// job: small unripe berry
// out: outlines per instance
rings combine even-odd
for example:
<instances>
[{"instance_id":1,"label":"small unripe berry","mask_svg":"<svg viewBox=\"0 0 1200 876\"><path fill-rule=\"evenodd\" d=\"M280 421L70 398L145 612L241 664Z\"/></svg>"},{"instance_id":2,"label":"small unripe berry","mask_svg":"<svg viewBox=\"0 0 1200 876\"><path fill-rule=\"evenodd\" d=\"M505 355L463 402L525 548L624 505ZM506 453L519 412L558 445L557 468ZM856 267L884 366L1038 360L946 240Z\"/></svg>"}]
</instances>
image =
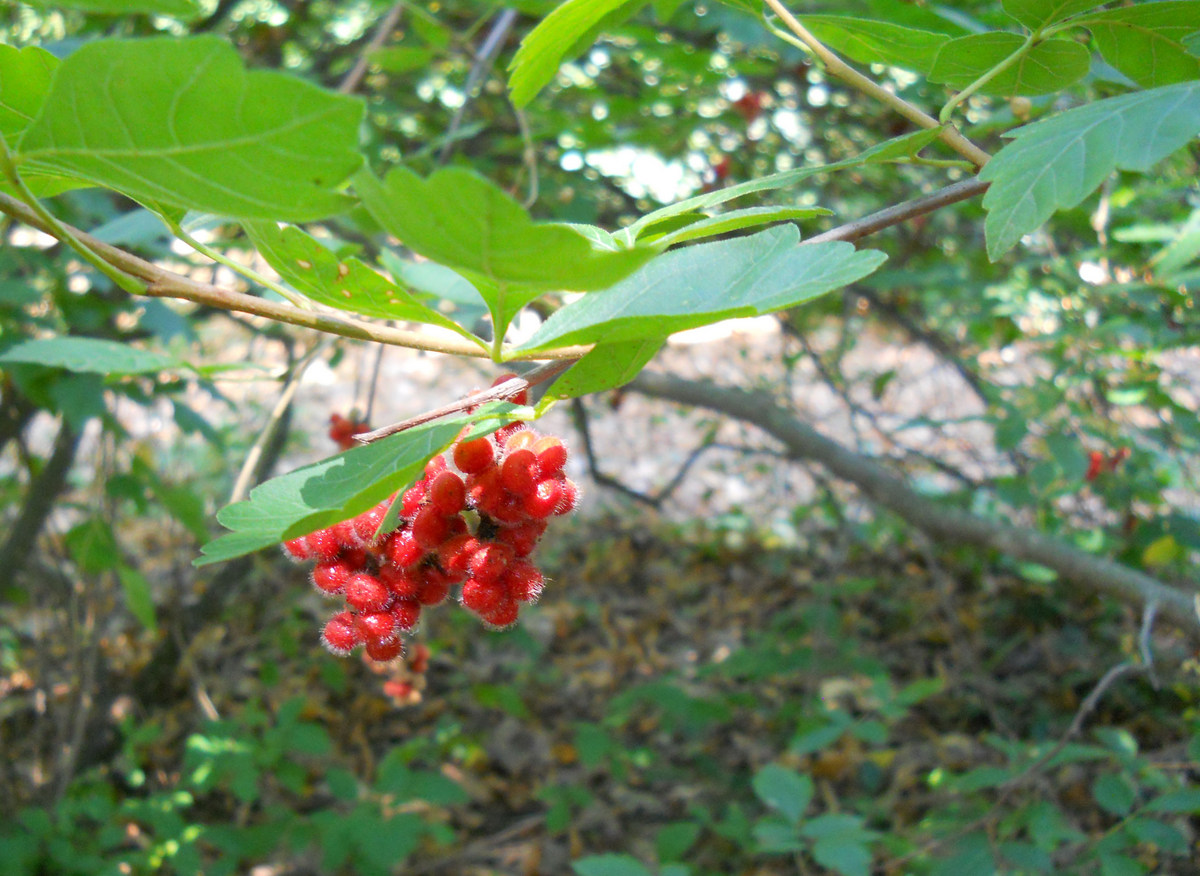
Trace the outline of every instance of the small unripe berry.
<instances>
[{"instance_id":1,"label":"small unripe berry","mask_svg":"<svg viewBox=\"0 0 1200 876\"><path fill-rule=\"evenodd\" d=\"M504 572L513 558L513 551L508 545L501 543L488 541L481 544L471 557L467 565L468 572L471 577L481 582L490 584L496 582Z\"/></svg>"},{"instance_id":2,"label":"small unripe berry","mask_svg":"<svg viewBox=\"0 0 1200 876\"><path fill-rule=\"evenodd\" d=\"M343 592L346 582L358 569L359 565L351 565L342 560L337 560L330 563L321 563L314 568L312 574L312 582L316 588L326 595L337 595Z\"/></svg>"},{"instance_id":3,"label":"small unripe berry","mask_svg":"<svg viewBox=\"0 0 1200 876\"><path fill-rule=\"evenodd\" d=\"M418 624L421 612L421 604L415 599L401 599L394 604L391 610L391 614L398 629L405 632L412 632Z\"/></svg>"},{"instance_id":4,"label":"small unripe berry","mask_svg":"<svg viewBox=\"0 0 1200 876\"><path fill-rule=\"evenodd\" d=\"M442 514L448 516L460 513L465 506L466 496L466 488L462 479L458 474L448 471L442 471L432 482L429 489L429 496L431 505Z\"/></svg>"},{"instance_id":5,"label":"small unripe berry","mask_svg":"<svg viewBox=\"0 0 1200 876\"><path fill-rule=\"evenodd\" d=\"M398 634L397 622L392 612L373 612L358 615L356 621L361 637L367 643L392 641Z\"/></svg>"},{"instance_id":6,"label":"small unripe berry","mask_svg":"<svg viewBox=\"0 0 1200 876\"><path fill-rule=\"evenodd\" d=\"M362 640L353 616L350 612L345 611L333 616L327 621L322 634L322 641L325 647L332 653L339 656L344 656L350 653Z\"/></svg>"},{"instance_id":7,"label":"small unripe berry","mask_svg":"<svg viewBox=\"0 0 1200 876\"><path fill-rule=\"evenodd\" d=\"M460 600L462 605L469 610L477 614L482 615L495 609L501 602L505 594L503 590L496 582L487 583L470 577L463 585Z\"/></svg>"},{"instance_id":8,"label":"small unripe berry","mask_svg":"<svg viewBox=\"0 0 1200 876\"><path fill-rule=\"evenodd\" d=\"M399 638L385 642L367 641L366 646L366 653L369 658L377 662L388 662L400 656L403 652L403 642Z\"/></svg>"},{"instance_id":9,"label":"small unripe berry","mask_svg":"<svg viewBox=\"0 0 1200 876\"><path fill-rule=\"evenodd\" d=\"M380 579L372 575L360 573L352 576L346 581L344 590L346 601L350 606L362 612L374 612L379 611L387 607L392 598L387 588Z\"/></svg>"},{"instance_id":10,"label":"small unripe berry","mask_svg":"<svg viewBox=\"0 0 1200 876\"><path fill-rule=\"evenodd\" d=\"M536 489L538 482L538 458L530 448L522 448L508 453L502 465L501 472L501 482L508 491L519 496L525 496L530 494Z\"/></svg>"},{"instance_id":11,"label":"small unripe berry","mask_svg":"<svg viewBox=\"0 0 1200 876\"><path fill-rule=\"evenodd\" d=\"M467 474L476 474L482 472L492 464L495 454L494 448L490 440L486 437L456 444L452 455L455 466L461 471Z\"/></svg>"}]
</instances>

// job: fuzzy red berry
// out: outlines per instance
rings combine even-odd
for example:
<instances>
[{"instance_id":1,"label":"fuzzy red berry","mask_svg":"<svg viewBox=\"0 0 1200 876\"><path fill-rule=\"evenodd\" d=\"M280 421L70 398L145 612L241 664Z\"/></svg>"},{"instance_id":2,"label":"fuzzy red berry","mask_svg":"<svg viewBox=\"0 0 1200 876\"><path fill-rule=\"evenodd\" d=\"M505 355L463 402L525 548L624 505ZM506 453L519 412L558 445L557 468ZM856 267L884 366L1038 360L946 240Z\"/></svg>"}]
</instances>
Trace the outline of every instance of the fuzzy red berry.
<instances>
[{"instance_id":1,"label":"fuzzy red berry","mask_svg":"<svg viewBox=\"0 0 1200 876\"><path fill-rule=\"evenodd\" d=\"M379 569L378 577L391 594L398 599L415 599L419 591L422 578L420 572L413 567L402 569L389 565L385 565Z\"/></svg>"},{"instance_id":2,"label":"fuzzy red berry","mask_svg":"<svg viewBox=\"0 0 1200 876\"><path fill-rule=\"evenodd\" d=\"M398 629L405 632L412 632L417 626L420 617L422 605L415 599L401 599L394 604L390 612Z\"/></svg>"},{"instance_id":3,"label":"fuzzy red berry","mask_svg":"<svg viewBox=\"0 0 1200 876\"><path fill-rule=\"evenodd\" d=\"M547 478L538 483L534 492L524 499L524 509L528 516L537 519L543 519L553 515L563 498L563 492L562 483L557 478Z\"/></svg>"},{"instance_id":4,"label":"fuzzy red berry","mask_svg":"<svg viewBox=\"0 0 1200 876\"><path fill-rule=\"evenodd\" d=\"M495 507L498 502L503 500L505 492L500 480L500 468L493 467L473 476L468 479L468 501L470 505L478 510L490 513L491 509Z\"/></svg>"},{"instance_id":5,"label":"fuzzy red berry","mask_svg":"<svg viewBox=\"0 0 1200 876\"><path fill-rule=\"evenodd\" d=\"M465 575L467 571L467 565L472 555L479 547L478 541L468 533L464 533L451 538L438 547L437 560L439 567L448 574L457 575Z\"/></svg>"},{"instance_id":6,"label":"fuzzy red berry","mask_svg":"<svg viewBox=\"0 0 1200 876\"><path fill-rule=\"evenodd\" d=\"M529 520L500 528L495 538L510 546L517 557L525 557L532 553L545 530L547 524L545 520Z\"/></svg>"},{"instance_id":7,"label":"fuzzy red berry","mask_svg":"<svg viewBox=\"0 0 1200 876\"><path fill-rule=\"evenodd\" d=\"M309 556L319 562L328 562L337 558L341 552L344 545L338 535L331 529L323 529L309 534L304 538L310 552Z\"/></svg>"},{"instance_id":8,"label":"fuzzy red berry","mask_svg":"<svg viewBox=\"0 0 1200 876\"><path fill-rule=\"evenodd\" d=\"M354 518L352 522L353 531L362 545L369 545L374 541L375 536L387 513L390 502L383 502Z\"/></svg>"},{"instance_id":9,"label":"fuzzy red berry","mask_svg":"<svg viewBox=\"0 0 1200 876\"><path fill-rule=\"evenodd\" d=\"M285 555L293 562L299 563L311 559L313 555L311 550L308 545L306 537L292 539L284 542L282 546Z\"/></svg>"},{"instance_id":10,"label":"fuzzy red berry","mask_svg":"<svg viewBox=\"0 0 1200 876\"><path fill-rule=\"evenodd\" d=\"M404 492L402 497L401 516L411 520L416 514L420 508L426 494L427 487L423 481L419 481Z\"/></svg>"},{"instance_id":11,"label":"fuzzy red berry","mask_svg":"<svg viewBox=\"0 0 1200 876\"><path fill-rule=\"evenodd\" d=\"M363 643L352 613L346 611L335 615L327 621L322 634L322 641L325 647L332 653L339 656L344 656L348 654L358 645Z\"/></svg>"},{"instance_id":12,"label":"fuzzy red berry","mask_svg":"<svg viewBox=\"0 0 1200 876\"><path fill-rule=\"evenodd\" d=\"M517 450L509 451L501 467L501 482L508 491L519 496L526 496L532 493L537 487L539 466L538 459L535 453L526 446Z\"/></svg>"},{"instance_id":13,"label":"fuzzy red berry","mask_svg":"<svg viewBox=\"0 0 1200 876\"><path fill-rule=\"evenodd\" d=\"M329 563L321 563L314 568L311 576L313 585L324 594L332 596L342 594L347 580L361 567L347 563L343 560L336 560Z\"/></svg>"},{"instance_id":14,"label":"fuzzy red berry","mask_svg":"<svg viewBox=\"0 0 1200 876\"><path fill-rule=\"evenodd\" d=\"M411 530L406 529L393 533L384 544L383 555L389 563L399 568L407 568L419 561L424 554L424 550L416 541Z\"/></svg>"},{"instance_id":15,"label":"fuzzy red berry","mask_svg":"<svg viewBox=\"0 0 1200 876\"><path fill-rule=\"evenodd\" d=\"M529 395L527 389L523 389L507 398L507 400L516 405L524 405L528 404ZM496 387L509 380L516 378L518 375L511 373L506 373L497 377L493 382L491 386Z\"/></svg>"},{"instance_id":16,"label":"fuzzy red berry","mask_svg":"<svg viewBox=\"0 0 1200 876\"><path fill-rule=\"evenodd\" d=\"M513 558L513 551L508 545L498 542L482 542L468 562L467 569L470 577L485 583L494 583L500 578Z\"/></svg>"},{"instance_id":17,"label":"fuzzy red berry","mask_svg":"<svg viewBox=\"0 0 1200 876\"><path fill-rule=\"evenodd\" d=\"M497 582L484 582L470 577L463 585L460 601L463 606L474 613L482 615L495 609L501 602L505 595L504 591Z\"/></svg>"},{"instance_id":18,"label":"fuzzy red berry","mask_svg":"<svg viewBox=\"0 0 1200 876\"><path fill-rule=\"evenodd\" d=\"M576 484L572 481L564 478L561 482L561 498L554 511L554 515L564 515L574 510L578 501L578 489Z\"/></svg>"},{"instance_id":19,"label":"fuzzy red berry","mask_svg":"<svg viewBox=\"0 0 1200 876\"><path fill-rule=\"evenodd\" d=\"M447 599L454 579L432 566L426 566L423 570L423 574L417 597L422 606L434 606L442 603Z\"/></svg>"},{"instance_id":20,"label":"fuzzy red berry","mask_svg":"<svg viewBox=\"0 0 1200 876\"><path fill-rule=\"evenodd\" d=\"M427 552L436 550L439 545L449 537L451 528L450 521L433 506L424 506L414 518L411 527L412 536L420 547Z\"/></svg>"},{"instance_id":21,"label":"fuzzy red berry","mask_svg":"<svg viewBox=\"0 0 1200 876\"><path fill-rule=\"evenodd\" d=\"M379 578L373 575L361 573L353 575L346 581L344 589L346 601L350 606L362 612L372 612L379 611L387 607L392 598L388 589Z\"/></svg>"},{"instance_id":22,"label":"fuzzy red berry","mask_svg":"<svg viewBox=\"0 0 1200 876\"><path fill-rule=\"evenodd\" d=\"M388 662L400 656L403 652L403 642L399 638L385 642L367 641L366 646L366 655L375 662Z\"/></svg>"},{"instance_id":23,"label":"fuzzy red berry","mask_svg":"<svg viewBox=\"0 0 1200 876\"><path fill-rule=\"evenodd\" d=\"M448 471L442 471L432 482L429 488L429 496L431 505L442 514L448 516L457 514L464 509L466 500L466 488L463 480L458 474Z\"/></svg>"},{"instance_id":24,"label":"fuzzy red berry","mask_svg":"<svg viewBox=\"0 0 1200 876\"><path fill-rule=\"evenodd\" d=\"M398 624L392 612L372 612L358 615L356 621L361 637L366 643L391 641L398 635Z\"/></svg>"},{"instance_id":25,"label":"fuzzy red berry","mask_svg":"<svg viewBox=\"0 0 1200 876\"><path fill-rule=\"evenodd\" d=\"M489 438L484 437L456 444L452 455L455 466L465 474L476 474L482 472L492 464L495 456L495 450Z\"/></svg>"},{"instance_id":26,"label":"fuzzy red berry","mask_svg":"<svg viewBox=\"0 0 1200 876\"><path fill-rule=\"evenodd\" d=\"M517 621L519 613L519 605L512 597L505 596L495 608L482 616L483 621L489 626L495 629L503 629L512 625Z\"/></svg>"},{"instance_id":27,"label":"fuzzy red berry","mask_svg":"<svg viewBox=\"0 0 1200 876\"><path fill-rule=\"evenodd\" d=\"M543 591L544 585L544 578L535 566L527 561L517 560L510 565L501 579L500 583L510 597L519 602L527 603L536 601Z\"/></svg>"},{"instance_id":28,"label":"fuzzy red berry","mask_svg":"<svg viewBox=\"0 0 1200 876\"><path fill-rule=\"evenodd\" d=\"M559 438L552 436L546 436L539 439L532 445L531 449L537 457L540 475L544 478L555 476L562 472L568 457L567 449Z\"/></svg>"},{"instance_id":29,"label":"fuzzy red berry","mask_svg":"<svg viewBox=\"0 0 1200 876\"><path fill-rule=\"evenodd\" d=\"M446 460L440 455L432 458L426 463L424 478L427 482L431 482L439 475L447 470L448 466Z\"/></svg>"},{"instance_id":30,"label":"fuzzy red berry","mask_svg":"<svg viewBox=\"0 0 1200 876\"><path fill-rule=\"evenodd\" d=\"M533 446L538 439L537 434L531 430L527 429L522 429L510 435L504 443L506 453L510 454L518 450L527 449Z\"/></svg>"}]
</instances>

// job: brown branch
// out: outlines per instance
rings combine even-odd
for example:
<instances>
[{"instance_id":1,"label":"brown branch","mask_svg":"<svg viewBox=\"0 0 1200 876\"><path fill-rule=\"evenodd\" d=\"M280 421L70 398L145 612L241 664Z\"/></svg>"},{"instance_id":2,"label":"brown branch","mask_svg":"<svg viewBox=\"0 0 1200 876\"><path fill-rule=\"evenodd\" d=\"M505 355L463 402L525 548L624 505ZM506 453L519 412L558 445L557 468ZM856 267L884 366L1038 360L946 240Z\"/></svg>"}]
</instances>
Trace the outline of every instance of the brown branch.
<instances>
[{"instance_id":1,"label":"brown branch","mask_svg":"<svg viewBox=\"0 0 1200 876\"><path fill-rule=\"evenodd\" d=\"M1021 561L1037 563L1055 571L1063 579L1132 604L1157 603L1161 613L1194 639L1200 640L1194 593L1168 586L1154 578L1110 560L1091 555L1057 539L1032 530L977 516L963 509L936 502L918 493L873 460L852 452L803 423L778 404L770 394L645 372L629 383L629 388L646 395L717 411L759 427L783 443L792 458L816 461L836 476L854 484L868 499L887 509L936 540L994 550Z\"/></svg>"},{"instance_id":2,"label":"brown branch","mask_svg":"<svg viewBox=\"0 0 1200 876\"><path fill-rule=\"evenodd\" d=\"M803 243L815 243L833 240L853 242L878 231L941 208L977 196L987 190L989 183L972 178L945 187L929 195L913 199L881 210L808 239Z\"/></svg>"},{"instance_id":3,"label":"brown branch","mask_svg":"<svg viewBox=\"0 0 1200 876\"><path fill-rule=\"evenodd\" d=\"M387 12L368 42L361 51L352 68L339 85L337 91L342 94L352 94L356 91L368 68L371 54L383 46L386 40L398 23L404 8L404 2L401 0L393 5Z\"/></svg>"}]
</instances>

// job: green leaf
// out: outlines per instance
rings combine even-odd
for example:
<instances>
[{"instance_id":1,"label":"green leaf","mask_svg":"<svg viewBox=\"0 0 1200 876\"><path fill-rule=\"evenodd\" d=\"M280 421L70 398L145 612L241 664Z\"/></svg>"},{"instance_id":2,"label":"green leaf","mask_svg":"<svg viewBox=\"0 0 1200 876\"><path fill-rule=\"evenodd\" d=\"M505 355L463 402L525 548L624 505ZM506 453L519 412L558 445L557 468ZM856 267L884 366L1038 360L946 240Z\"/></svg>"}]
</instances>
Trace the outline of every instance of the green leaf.
<instances>
[{"instance_id":1,"label":"green leaf","mask_svg":"<svg viewBox=\"0 0 1200 876\"><path fill-rule=\"evenodd\" d=\"M1092 789L1093 798L1102 809L1115 816L1125 816L1132 810L1136 798L1134 789L1126 778L1116 774L1108 773L1100 776L1094 782Z\"/></svg>"},{"instance_id":2,"label":"green leaf","mask_svg":"<svg viewBox=\"0 0 1200 876\"><path fill-rule=\"evenodd\" d=\"M679 861L695 843L699 837L701 830L701 824L693 821L685 821L666 825L658 831L655 840L656 854L660 863Z\"/></svg>"},{"instance_id":3,"label":"green leaf","mask_svg":"<svg viewBox=\"0 0 1200 876\"><path fill-rule=\"evenodd\" d=\"M740 238L698 245L666 253L611 289L584 296L554 313L522 347L528 351L562 344L629 341L662 337L667 334L732 317L755 315L783 309L849 284L872 272L886 257L872 250L856 251L850 243L838 242L799 245L799 233L794 226L783 226Z\"/></svg>"},{"instance_id":4,"label":"green leaf","mask_svg":"<svg viewBox=\"0 0 1200 876\"><path fill-rule=\"evenodd\" d=\"M940 48L950 39L947 35L898 25L890 22L831 15L802 15L800 20L818 39L849 58L862 64L881 63L925 73L929 72Z\"/></svg>"},{"instance_id":5,"label":"green leaf","mask_svg":"<svg viewBox=\"0 0 1200 876\"><path fill-rule=\"evenodd\" d=\"M327 306L373 317L430 324L449 329L477 343L485 350L486 344L452 320L417 300L412 294L353 257L342 259L315 238L293 226L281 227L270 221L249 221L241 223L257 249L286 282L309 298Z\"/></svg>"},{"instance_id":6,"label":"green leaf","mask_svg":"<svg viewBox=\"0 0 1200 876\"><path fill-rule=\"evenodd\" d=\"M978 177L992 183L982 202L988 213L985 226L989 257L994 261L1026 235L1037 228L1056 210L1076 206L1117 168L1142 172L1192 139L1200 129L1200 82L1189 82L1102 100L1020 128L1009 135L1016 139L993 157Z\"/></svg>"},{"instance_id":7,"label":"green leaf","mask_svg":"<svg viewBox=\"0 0 1200 876\"><path fill-rule=\"evenodd\" d=\"M417 800L444 806L456 805L468 802L470 798L461 785L440 773L424 770L411 769L400 760L389 755L380 767L378 778L374 785L377 792L396 796L398 803Z\"/></svg>"},{"instance_id":8,"label":"green leaf","mask_svg":"<svg viewBox=\"0 0 1200 876\"><path fill-rule=\"evenodd\" d=\"M811 801L814 791L812 779L776 764L768 764L757 772L752 781L752 787L756 796L768 807L777 811L793 824L798 824Z\"/></svg>"},{"instance_id":9,"label":"green leaf","mask_svg":"<svg viewBox=\"0 0 1200 876\"><path fill-rule=\"evenodd\" d=\"M1002 0L1002 5L1005 11L1020 23L1033 30L1061 21L1071 16L1103 4L1104 0Z\"/></svg>"},{"instance_id":10,"label":"green leaf","mask_svg":"<svg viewBox=\"0 0 1200 876\"><path fill-rule=\"evenodd\" d=\"M64 539L67 549L74 562L84 574L96 574L115 569L120 565L121 559L119 547L110 524L98 517L92 517L77 525L67 532Z\"/></svg>"},{"instance_id":11,"label":"green leaf","mask_svg":"<svg viewBox=\"0 0 1200 876\"><path fill-rule=\"evenodd\" d=\"M25 132L17 158L23 170L70 176L119 191L140 200L226 216L308 221L346 210L353 202L336 189L363 162L356 146L364 108L356 99L330 94L302 80L272 72L245 72L236 51L223 38L206 36L183 39L102 40L84 45L61 63L40 115Z\"/></svg>"},{"instance_id":12,"label":"green leaf","mask_svg":"<svg viewBox=\"0 0 1200 876\"><path fill-rule=\"evenodd\" d=\"M1187 855L1189 848L1189 842L1177 827L1154 819L1144 818L1132 818L1125 824L1124 829L1140 843L1154 845L1164 853L1172 855Z\"/></svg>"},{"instance_id":13,"label":"green leaf","mask_svg":"<svg viewBox=\"0 0 1200 876\"><path fill-rule=\"evenodd\" d=\"M1146 807L1148 811L1170 813L1200 813L1200 788L1193 787L1167 792L1152 800Z\"/></svg>"},{"instance_id":14,"label":"green leaf","mask_svg":"<svg viewBox=\"0 0 1200 876\"><path fill-rule=\"evenodd\" d=\"M432 49L423 47L393 46L377 49L370 54L370 61L388 73L405 73L415 70L422 70L428 68L436 55Z\"/></svg>"},{"instance_id":15,"label":"green leaf","mask_svg":"<svg viewBox=\"0 0 1200 876\"><path fill-rule=\"evenodd\" d=\"M1083 78L1090 68L1090 53L1078 43L1064 39L1051 39L1034 45L1016 61L979 88L979 93L1004 96L1049 94L1062 90ZM964 89L1023 47L1026 39L1016 34L1004 32L990 32L963 37L947 42L941 49L928 76L929 81L946 84L955 89Z\"/></svg>"},{"instance_id":16,"label":"green leaf","mask_svg":"<svg viewBox=\"0 0 1200 876\"><path fill-rule=\"evenodd\" d=\"M170 17L186 20L196 18L202 10L194 0L24 0L36 8L49 9L69 8L102 15L122 16L140 13Z\"/></svg>"},{"instance_id":17,"label":"green leaf","mask_svg":"<svg viewBox=\"0 0 1200 876\"><path fill-rule=\"evenodd\" d=\"M19 363L36 364L78 373L90 373L118 376L158 372L163 370L183 367L183 363L157 352L142 350L119 342L100 339L73 337L58 337L22 341L0 354L0 363Z\"/></svg>"},{"instance_id":18,"label":"green leaf","mask_svg":"<svg viewBox=\"0 0 1200 876\"><path fill-rule=\"evenodd\" d=\"M149 582L139 571L122 564L117 569L117 574L123 590L127 606L136 619L152 634L157 632L155 610Z\"/></svg>"},{"instance_id":19,"label":"green leaf","mask_svg":"<svg viewBox=\"0 0 1200 876\"><path fill-rule=\"evenodd\" d=\"M9 45L0 45L0 131L11 149L16 148L21 136L40 110L49 91L52 78L59 62L53 55L40 47L32 46L19 50Z\"/></svg>"},{"instance_id":20,"label":"green leaf","mask_svg":"<svg viewBox=\"0 0 1200 876\"><path fill-rule=\"evenodd\" d=\"M1099 856L1100 870L1101 876L1146 876L1148 870L1141 862L1124 855L1108 852Z\"/></svg>"},{"instance_id":21,"label":"green leaf","mask_svg":"<svg viewBox=\"0 0 1200 876\"><path fill-rule=\"evenodd\" d=\"M620 280L653 256L653 249L643 248L616 251L600 249L573 227L559 223L535 223L523 207L496 185L463 168L442 168L424 180L406 168L395 168L382 183L366 170L355 177L355 186L372 217L414 251L445 266L478 274L497 284L498 289L478 288L488 301L498 333L502 333L517 310L550 289L587 290L603 288Z\"/></svg>"},{"instance_id":22,"label":"green leaf","mask_svg":"<svg viewBox=\"0 0 1200 876\"><path fill-rule=\"evenodd\" d=\"M774 207L769 206L739 209L699 219L675 231L658 236L644 236L639 239L654 243L660 248L665 249L683 242L726 234L732 232L787 221L793 221L831 214L830 210L819 208Z\"/></svg>"},{"instance_id":23,"label":"green leaf","mask_svg":"<svg viewBox=\"0 0 1200 876\"><path fill-rule=\"evenodd\" d=\"M649 870L635 858L624 854L604 854L582 858L572 863L572 868L578 876L653 876Z\"/></svg>"},{"instance_id":24,"label":"green leaf","mask_svg":"<svg viewBox=\"0 0 1200 876\"><path fill-rule=\"evenodd\" d=\"M381 263L391 275L412 289L438 300L450 303L456 320L468 330L488 312L486 300L477 286L451 269L431 261L419 261L402 258L389 250L384 250L380 256ZM482 278L477 278L477 282L483 283Z\"/></svg>"},{"instance_id":25,"label":"green leaf","mask_svg":"<svg viewBox=\"0 0 1200 876\"><path fill-rule=\"evenodd\" d=\"M423 424L372 444L352 450L273 479L255 488L247 500L223 508L216 517L231 531L202 547L203 556L194 565L201 566L230 559L345 520L384 500L414 480L427 460L453 443L463 425L492 415L498 410L511 410L511 404L485 405L473 414L462 414Z\"/></svg>"},{"instance_id":26,"label":"green leaf","mask_svg":"<svg viewBox=\"0 0 1200 876\"><path fill-rule=\"evenodd\" d=\"M512 102L519 108L524 107L553 79L563 61L575 46L605 20L612 21L612 16L630 14L643 4L645 0L568 0L552 12L523 39L508 68L511 72L509 87Z\"/></svg>"},{"instance_id":27,"label":"green leaf","mask_svg":"<svg viewBox=\"0 0 1200 876\"><path fill-rule=\"evenodd\" d=\"M1200 59L1190 54L1181 40L1200 29L1200 3L1195 0L1176 0L1176 2L1151 2L1085 16L1073 23L1086 28L1091 32L1097 48L1108 63L1144 87L1153 87L1200 78Z\"/></svg>"},{"instance_id":28,"label":"green leaf","mask_svg":"<svg viewBox=\"0 0 1200 876\"><path fill-rule=\"evenodd\" d=\"M539 405L539 410L556 400L574 398L622 386L632 380L656 354L663 344L663 338L653 338L645 340L598 344L552 384Z\"/></svg>"},{"instance_id":29,"label":"green leaf","mask_svg":"<svg viewBox=\"0 0 1200 876\"><path fill-rule=\"evenodd\" d=\"M813 858L821 865L845 876L869 876L872 855L868 847L860 842L847 837L835 836L817 840L812 847Z\"/></svg>"}]
</instances>

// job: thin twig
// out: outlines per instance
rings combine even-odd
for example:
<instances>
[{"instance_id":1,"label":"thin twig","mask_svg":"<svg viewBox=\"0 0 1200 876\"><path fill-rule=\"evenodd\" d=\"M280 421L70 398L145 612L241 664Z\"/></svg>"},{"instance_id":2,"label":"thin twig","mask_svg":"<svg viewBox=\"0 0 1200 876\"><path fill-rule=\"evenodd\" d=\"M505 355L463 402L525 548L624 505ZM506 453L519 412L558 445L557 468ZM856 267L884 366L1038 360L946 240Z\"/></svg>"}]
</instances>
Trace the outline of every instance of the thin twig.
<instances>
[{"instance_id":1,"label":"thin twig","mask_svg":"<svg viewBox=\"0 0 1200 876\"><path fill-rule=\"evenodd\" d=\"M388 11L360 53L354 65L339 85L337 91L342 94L352 94L356 91L364 76L370 64L370 56L382 46L397 25L404 8L405 4L402 0L393 5Z\"/></svg>"},{"instance_id":2,"label":"thin twig","mask_svg":"<svg viewBox=\"0 0 1200 876\"><path fill-rule=\"evenodd\" d=\"M464 101L457 109L444 135L445 141L438 155L439 164L448 160L456 145L456 135L469 106L476 96L476 90L483 78L490 70L497 54L517 18L517 12L513 9L505 9L500 13L486 37L467 78L464 88Z\"/></svg>"}]
</instances>

